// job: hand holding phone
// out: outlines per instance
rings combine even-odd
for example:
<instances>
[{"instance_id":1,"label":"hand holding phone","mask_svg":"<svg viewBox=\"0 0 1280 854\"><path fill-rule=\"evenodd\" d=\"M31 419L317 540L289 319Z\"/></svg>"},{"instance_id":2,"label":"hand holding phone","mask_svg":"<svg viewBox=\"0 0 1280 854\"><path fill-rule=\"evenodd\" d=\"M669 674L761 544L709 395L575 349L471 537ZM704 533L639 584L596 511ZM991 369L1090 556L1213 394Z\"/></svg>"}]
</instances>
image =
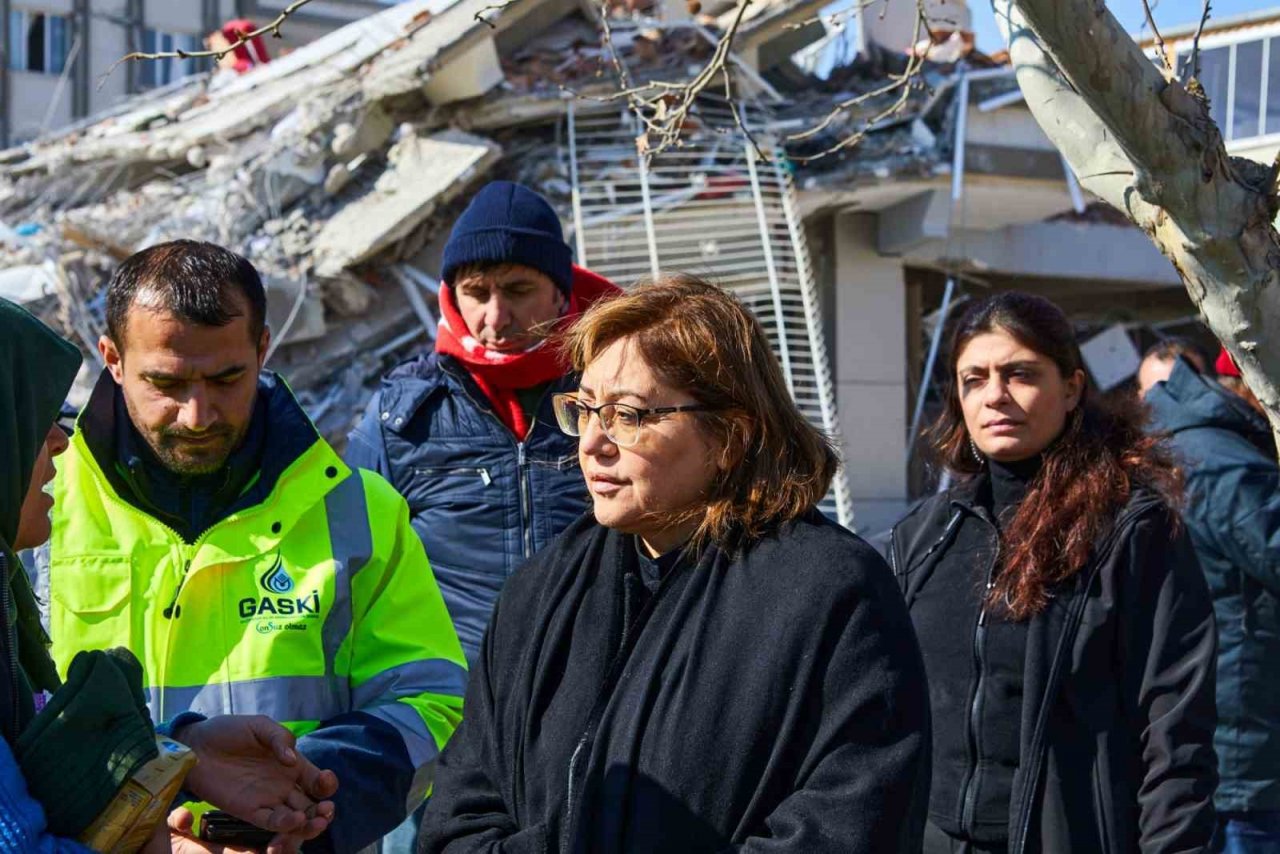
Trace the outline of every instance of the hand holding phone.
<instances>
[{"instance_id":1,"label":"hand holding phone","mask_svg":"<svg viewBox=\"0 0 1280 854\"><path fill-rule=\"evenodd\" d=\"M201 815L199 835L200 840L235 847L259 849L267 846L275 836L274 832L260 828L220 810L212 810Z\"/></svg>"}]
</instances>

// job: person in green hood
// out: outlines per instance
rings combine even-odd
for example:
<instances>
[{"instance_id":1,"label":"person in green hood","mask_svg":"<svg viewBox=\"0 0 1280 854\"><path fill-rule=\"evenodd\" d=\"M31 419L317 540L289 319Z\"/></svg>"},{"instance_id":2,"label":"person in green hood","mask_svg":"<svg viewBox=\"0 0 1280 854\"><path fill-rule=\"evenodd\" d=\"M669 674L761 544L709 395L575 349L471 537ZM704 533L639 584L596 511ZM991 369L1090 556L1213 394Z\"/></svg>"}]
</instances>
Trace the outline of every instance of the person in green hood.
<instances>
[{"instance_id":1,"label":"person in green hood","mask_svg":"<svg viewBox=\"0 0 1280 854\"><path fill-rule=\"evenodd\" d=\"M44 489L56 473L55 459L68 445L55 419L81 363L81 353L21 307L0 298L0 784L0 851L76 852L89 850L70 840L113 798L121 782L156 752L141 686L141 667L127 651L87 652L71 664L65 686L58 678L39 619L35 596L15 552L41 544L49 536L52 499ZM187 793L277 834L267 851L289 852L324 832L332 819L337 777L312 765L294 749L294 736L285 728L261 716L221 716L207 719L189 712L155 729L193 747L199 761L185 782ZM176 830L185 830L191 815L180 810L170 820ZM170 838L162 829L150 850L168 850Z\"/></svg>"}]
</instances>

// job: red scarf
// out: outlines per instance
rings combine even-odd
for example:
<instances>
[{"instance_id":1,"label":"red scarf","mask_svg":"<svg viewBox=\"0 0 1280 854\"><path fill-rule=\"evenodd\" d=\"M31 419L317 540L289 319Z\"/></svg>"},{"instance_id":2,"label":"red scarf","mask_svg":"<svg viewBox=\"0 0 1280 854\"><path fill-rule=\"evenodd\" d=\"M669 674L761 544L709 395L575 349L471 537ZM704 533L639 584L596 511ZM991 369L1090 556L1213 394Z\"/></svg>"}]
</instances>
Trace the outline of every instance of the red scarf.
<instances>
[{"instance_id":1,"label":"red scarf","mask_svg":"<svg viewBox=\"0 0 1280 854\"><path fill-rule=\"evenodd\" d=\"M457 307L452 288L442 283L438 296L441 317L435 348L438 353L456 358L463 364L494 407L495 413L517 438L522 439L528 434L530 425L514 391L559 379L566 373L561 350L545 339L524 351L507 353L488 349L471 335ZM598 300L621 294L621 290L603 277L575 265L571 291L566 312L556 324L555 332L564 331L584 311Z\"/></svg>"}]
</instances>

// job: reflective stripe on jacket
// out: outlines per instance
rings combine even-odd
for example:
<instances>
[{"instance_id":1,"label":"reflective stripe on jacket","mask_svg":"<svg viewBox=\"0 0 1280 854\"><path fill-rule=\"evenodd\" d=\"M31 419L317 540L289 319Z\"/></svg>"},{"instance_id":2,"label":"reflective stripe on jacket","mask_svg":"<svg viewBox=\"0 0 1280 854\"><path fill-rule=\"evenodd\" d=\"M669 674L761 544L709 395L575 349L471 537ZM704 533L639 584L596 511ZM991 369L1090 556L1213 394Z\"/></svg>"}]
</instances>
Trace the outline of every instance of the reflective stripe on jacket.
<instances>
[{"instance_id":1,"label":"reflective stripe on jacket","mask_svg":"<svg viewBox=\"0 0 1280 854\"><path fill-rule=\"evenodd\" d=\"M461 649L404 500L376 473L349 469L319 435L282 471L262 503L235 511L186 544L178 534L119 495L80 429L59 461L51 549L51 635L60 672L78 650L116 646L130 647L145 665L151 713L157 722L189 709L205 714L265 714L304 736L338 719L350 730L350 713L360 712L386 723L398 736L415 769L432 761L460 720L466 674ZM281 396L305 418L279 380L263 392ZM385 745L359 743L357 749L386 753ZM362 781L342 779L343 787L360 787ZM388 787L387 781L367 780L365 785ZM330 733L329 745L344 737Z\"/></svg>"}]
</instances>

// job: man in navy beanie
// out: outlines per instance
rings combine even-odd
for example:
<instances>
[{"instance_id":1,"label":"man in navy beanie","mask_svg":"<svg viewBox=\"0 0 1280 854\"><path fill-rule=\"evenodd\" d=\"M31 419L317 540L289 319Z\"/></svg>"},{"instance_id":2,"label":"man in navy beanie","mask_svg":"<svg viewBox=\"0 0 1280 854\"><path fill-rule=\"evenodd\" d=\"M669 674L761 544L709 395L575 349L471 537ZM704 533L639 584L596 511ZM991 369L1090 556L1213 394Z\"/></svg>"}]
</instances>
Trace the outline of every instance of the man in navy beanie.
<instances>
[{"instance_id":1,"label":"man in navy beanie","mask_svg":"<svg viewBox=\"0 0 1280 854\"><path fill-rule=\"evenodd\" d=\"M594 301L619 292L610 282L574 264L556 212L542 196L522 185L498 180L482 188L456 222L444 251L439 302L441 319L435 349L398 366L388 374L349 440L346 462L382 473L406 498L467 658L474 662L496 598L507 576L584 512L590 501L578 466L576 441L558 430L551 406L552 393L577 390L577 377L566 375L558 350L548 339L549 333L561 330Z\"/></svg>"}]
</instances>

